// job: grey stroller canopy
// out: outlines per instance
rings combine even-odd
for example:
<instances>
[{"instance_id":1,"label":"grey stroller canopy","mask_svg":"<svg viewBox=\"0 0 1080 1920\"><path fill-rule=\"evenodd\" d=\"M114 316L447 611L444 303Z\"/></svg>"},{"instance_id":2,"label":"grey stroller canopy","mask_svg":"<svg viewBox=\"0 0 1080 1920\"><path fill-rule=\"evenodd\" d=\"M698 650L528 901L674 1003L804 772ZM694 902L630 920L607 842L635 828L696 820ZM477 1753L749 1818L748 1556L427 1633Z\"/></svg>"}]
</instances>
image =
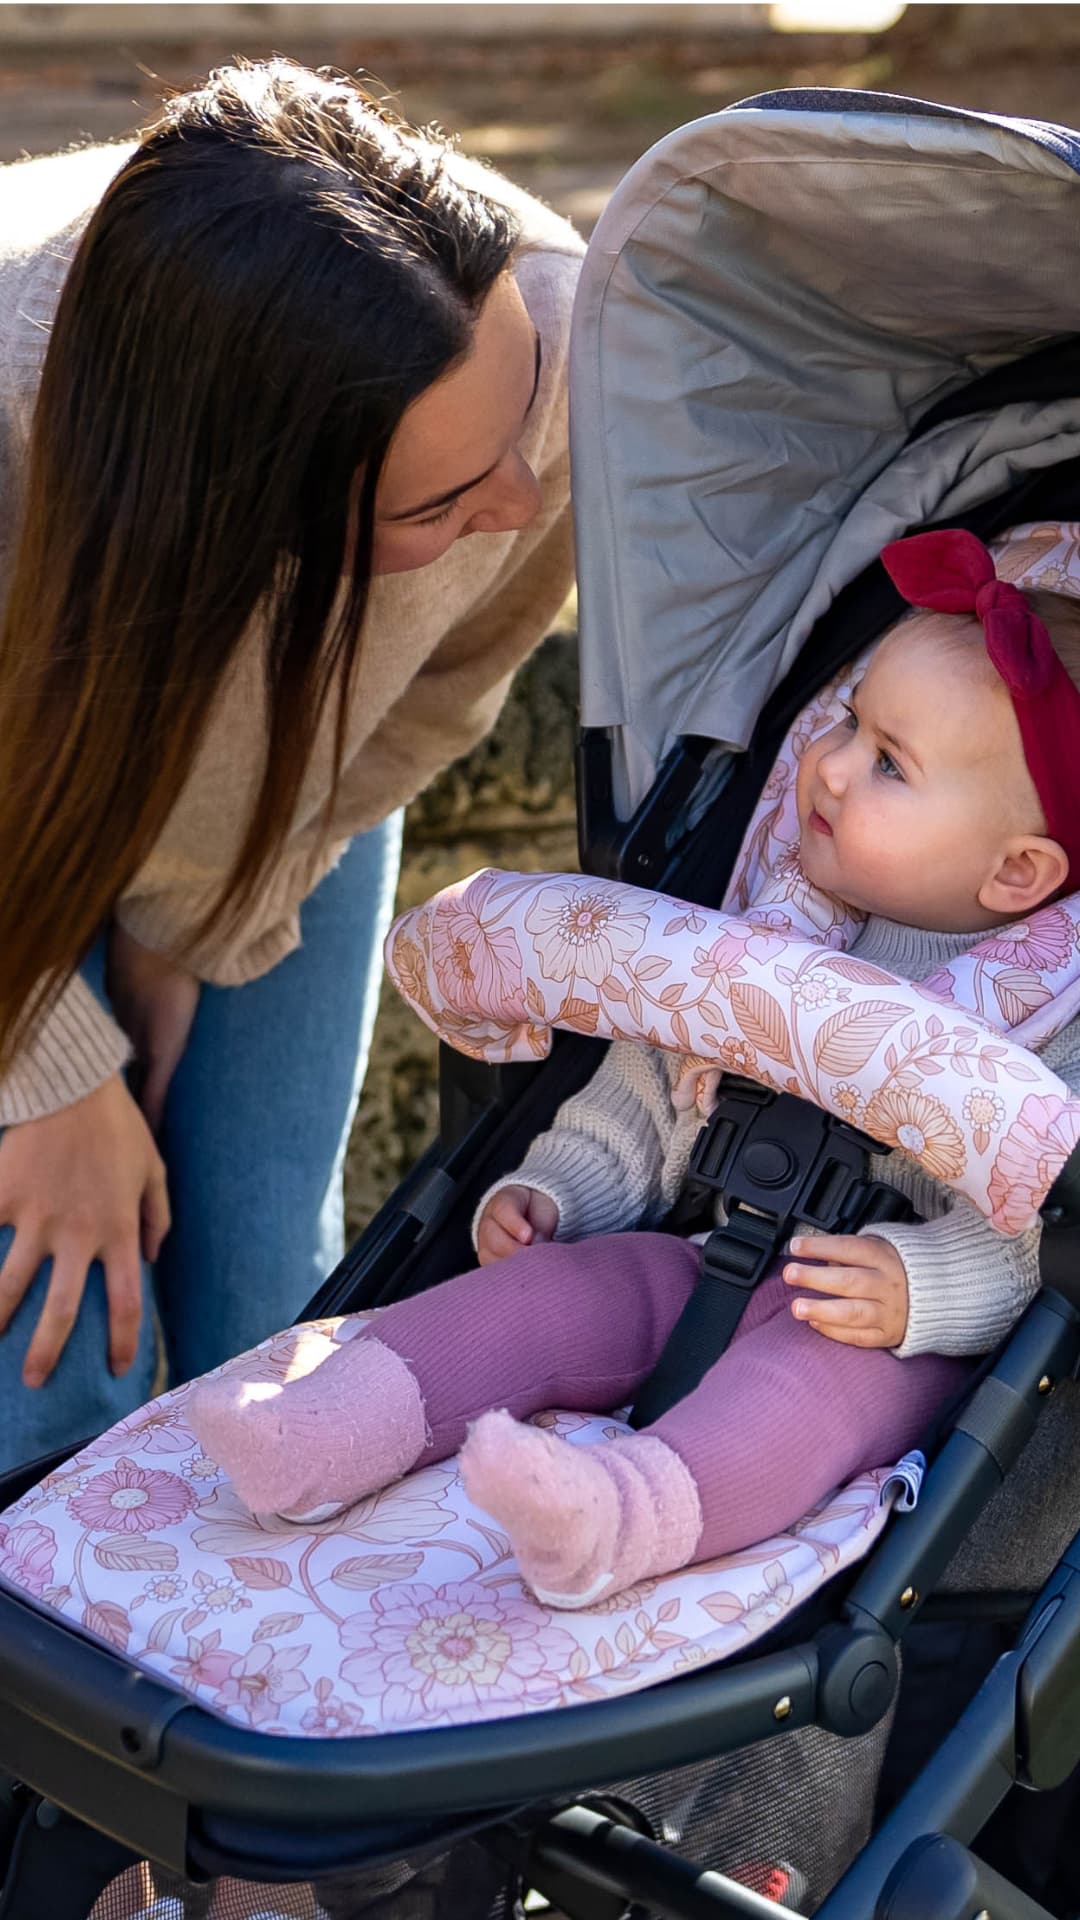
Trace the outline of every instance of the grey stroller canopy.
<instances>
[{"instance_id":1,"label":"grey stroller canopy","mask_svg":"<svg viewBox=\"0 0 1080 1920\"><path fill-rule=\"evenodd\" d=\"M616 730L616 808L625 818L648 790L666 753L686 734L743 749L765 702L838 590L908 528L963 513L1030 470L1056 464L1080 449L1080 399L1055 397L996 403L908 439L931 408L975 379L1076 332L1080 314L1080 237L1075 200L1080 141L1065 131L873 94L806 96L793 92L764 96L674 131L631 169L610 200L590 243L575 311L571 356L571 422L581 624L582 725Z\"/></svg>"}]
</instances>

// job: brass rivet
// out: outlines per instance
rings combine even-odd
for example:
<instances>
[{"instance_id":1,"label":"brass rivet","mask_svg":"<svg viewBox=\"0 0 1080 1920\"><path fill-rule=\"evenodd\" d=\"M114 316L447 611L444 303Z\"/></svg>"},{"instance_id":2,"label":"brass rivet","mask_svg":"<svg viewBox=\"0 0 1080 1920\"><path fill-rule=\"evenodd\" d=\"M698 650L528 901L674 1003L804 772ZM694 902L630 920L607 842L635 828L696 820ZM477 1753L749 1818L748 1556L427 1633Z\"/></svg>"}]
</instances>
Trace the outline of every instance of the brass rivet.
<instances>
[{"instance_id":1,"label":"brass rivet","mask_svg":"<svg viewBox=\"0 0 1080 1920\"><path fill-rule=\"evenodd\" d=\"M1054 1386L1054 1382L1051 1376L1044 1374L1040 1379L1038 1383L1038 1393L1044 1396L1052 1392Z\"/></svg>"},{"instance_id":2,"label":"brass rivet","mask_svg":"<svg viewBox=\"0 0 1080 1920\"><path fill-rule=\"evenodd\" d=\"M919 1596L917 1590L910 1586L904 1589L900 1597L900 1606L905 1609L911 1608L917 1601Z\"/></svg>"},{"instance_id":3,"label":"brass rivet","mask_svg":"<svg viewBox=\"0 0 1080 1920\"><path fill-rule=\"evenodd\" d=\"M780 1698L776 1703L773 1710L774 1719L781 1721L789 1717L792 1711L792 1703L790 1697L786 1695Z\"/></svg>"}]
</instances>

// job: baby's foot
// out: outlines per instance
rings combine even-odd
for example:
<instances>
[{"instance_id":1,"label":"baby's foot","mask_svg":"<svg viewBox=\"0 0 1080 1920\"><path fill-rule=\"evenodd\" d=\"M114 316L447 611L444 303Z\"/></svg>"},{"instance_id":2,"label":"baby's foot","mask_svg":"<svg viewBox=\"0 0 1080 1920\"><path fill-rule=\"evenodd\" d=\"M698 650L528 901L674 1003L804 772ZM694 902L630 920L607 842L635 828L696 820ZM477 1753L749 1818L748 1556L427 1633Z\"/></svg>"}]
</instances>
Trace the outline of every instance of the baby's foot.
<instances>
[{"instance_id":1,"label":"baby's foot","mask_svg":"<svg viewBox=\"0 0 1080 1920\"><path fill-rule=\"evenodd\" d=\"M701 1510L694 1482L679 1455L655 1438L631 1435L610 1444L574 1446L534 1426L519 1424L505 1411L487 1413L472 1425L461 1455L461 1469L468 1496L506 1528L523 1577L543 1604L563 1608L586 1607L640 1580L690 1563L701 1532Z\"/></svg>"},{"instance_id":2,"label":"baby's foot","mask_svg":"<svg viewBox=\"0 0 1080 1920\"><path fill-rule=\"evenodd\" d=\"M325 1339L326 1354L305 1375L282 1383L245 1379L234 1370L199 1383L190 1400L187 1418L205 1452L227 1472L240 1499L255 1513L271 1513L297 1523L323 1520L404 1475L414 1464L425 1446L425 1415L418 1385L406 1362L378 1339L362 1336L340 1345Z\"/></svg>"}]
</instances>

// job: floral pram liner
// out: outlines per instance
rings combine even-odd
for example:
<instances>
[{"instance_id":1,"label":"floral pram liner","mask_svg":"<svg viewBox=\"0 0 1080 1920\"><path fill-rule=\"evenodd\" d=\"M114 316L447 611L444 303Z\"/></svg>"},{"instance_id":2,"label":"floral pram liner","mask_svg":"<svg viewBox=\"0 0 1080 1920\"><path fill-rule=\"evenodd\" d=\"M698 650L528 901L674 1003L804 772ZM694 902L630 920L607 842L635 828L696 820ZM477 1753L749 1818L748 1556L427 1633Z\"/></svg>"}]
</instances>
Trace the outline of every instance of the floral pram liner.
<instances>
[{"instance_id":1,"label":"floral pram liner","mask_svg":"<svg viewBox=\"0 0 1080 1920\"><path fill-rule=\"evenodd\" d=\"M113 1428L0 1516L0 1581L232 1722L268 1733L327 1738L468 1722L612 1697L739 1652L872 1545L888 1517L886 1469L859 1476L783 1537L638 1587L583 1612L551 1614L521 1584L505 1537L466 1498L453 1460L420 1471L333 1521L303 1529L254 1519L184 1423L188 1387L179 1387ZM801 1093L912 1153L1012 1234L1026 1228L1080 1134L1080 1103L1023 1048L1041 1043L1080 1012L1080 903L1069 900L986 942L917 989L843 952L855 924L802 886L792 854L794 770L804 745L833 720L851 672L820 696L793 727L749 827L726 901L729 917L581 877L483 874L397 923L387 947L392 976L423 1017L451 1043L487 1059L544 1054L554 1025L645 1039L687 1055L679 1098L706 1104L719 1072L731 1069ZM1002 577L1080 592L1080 524L1018 528L997 552ZM300 1358L307 1330L299 1326L257 1348L263 1377L283 1380ZM614 1416L540 1415L572 1443L596 1441L619 1429Z\"/></svg>"},{"instance_id":2,"label":"floral pram liner","mask_svg":"<svg viewBox=\"0 0 1080 1920\"><path fill-rule=\"evenodd\" d=\"M0 1520L0 1581L225 1719L268 1734L331 1738L457 1724L596 1701L645 1687L742 1650L869 1548L889 1516L881 1494L888 1470L861 1475L787 1533L753 1548L637 1587L584 1612L550 1612L521 1583L506 1538L465 1496L454 1459L423 1469L331 1522L304 1528L254 1518L184 1424L189 1385L166 1393L98 1439L20 1499ZM308 1331L299 1326L266 1342L242 1362L245 1378L286 1379ZM596 1441L620 1429L616 1419L555 1412L539 1417L573 1443ZM318 1330L334 1335L342 1323L328 1320Z\"/></svg>"}]
</instances>

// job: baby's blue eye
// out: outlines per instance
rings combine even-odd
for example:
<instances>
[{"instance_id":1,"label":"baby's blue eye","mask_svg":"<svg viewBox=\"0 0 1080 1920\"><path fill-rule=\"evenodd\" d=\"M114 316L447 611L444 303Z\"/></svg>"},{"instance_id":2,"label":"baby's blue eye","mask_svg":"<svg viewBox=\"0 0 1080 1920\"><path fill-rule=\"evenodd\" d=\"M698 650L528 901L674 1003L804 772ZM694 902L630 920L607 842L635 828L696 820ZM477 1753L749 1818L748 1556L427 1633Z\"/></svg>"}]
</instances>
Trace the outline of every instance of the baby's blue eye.
<instances>
[{"instance_id":1,"label":"baby's blue eye","mask_svg":"<svg viewBox=\"0 0 1080 1920\"><path fill-rule=\"evenodd\" d=\"M904 780L902 771L889 753L884 750L879 750L876 763L878 771L886 778Z\"/></svg>"},{"instance_id":2,"label":"baby's blue eye","mask_svg":"<svg viewBox=\"0 0 1080 1920\"><path fill-rule=\"evenodd\" d=\"M854 707L847 703L842 703L843 713L845 717L842 724L851 732L857 731L858 725L858 720Z\"/></svg>"}]
</instances>

